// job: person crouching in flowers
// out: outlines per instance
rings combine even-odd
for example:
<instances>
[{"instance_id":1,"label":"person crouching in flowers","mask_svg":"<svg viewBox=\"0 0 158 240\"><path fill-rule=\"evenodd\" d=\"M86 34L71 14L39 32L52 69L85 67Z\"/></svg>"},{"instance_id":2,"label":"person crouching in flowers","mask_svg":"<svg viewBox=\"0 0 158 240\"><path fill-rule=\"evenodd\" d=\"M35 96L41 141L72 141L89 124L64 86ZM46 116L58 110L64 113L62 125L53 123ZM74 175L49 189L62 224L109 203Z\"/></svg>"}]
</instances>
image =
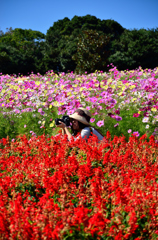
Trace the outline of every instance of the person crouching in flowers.
<instances>
[{"instance_id":1,"label":"person crouching in flowers","mask_svg":"<svg viewBox=\"0 0 158 240\"><path fill-rule=\"evenodd\" d=\"M87 140L92 134L96 135L99 141L103 139L104 137L100 132L90 125L91 113L87 110L83 108L79 108L71 115L69 115L69 116L71 123L72 135L69 131L69 130L65 124L66 123L60 122L62 121L58 122L61 124L55 126L62 128L62 131L63 135L67 135L69 142L72 138L76 139L81 136L83 139Z\"/></svg>"}]
</instances>

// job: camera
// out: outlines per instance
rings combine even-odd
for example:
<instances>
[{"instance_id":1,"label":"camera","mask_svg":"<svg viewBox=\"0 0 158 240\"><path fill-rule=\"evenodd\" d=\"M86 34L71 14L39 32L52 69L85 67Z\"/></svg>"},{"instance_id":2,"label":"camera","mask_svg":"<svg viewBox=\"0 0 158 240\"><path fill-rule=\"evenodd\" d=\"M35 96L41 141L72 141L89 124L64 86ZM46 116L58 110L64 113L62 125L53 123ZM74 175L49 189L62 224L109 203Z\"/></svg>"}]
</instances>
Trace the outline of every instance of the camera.
<instances>
[{"instance_id":1,"label":"camera","mask_svg":"<svg viewBox=\"0 0 158 240\"><path fill-rule=\"evenodd\" d=\"M60 124L59 121L63 122L63 124L64 122L67 127L70 126L70 120L69 116L65 115L67 116L63 116L61 119L57 118L55 120L55 124L58 125Z\"/></svg>"}]
</instances>

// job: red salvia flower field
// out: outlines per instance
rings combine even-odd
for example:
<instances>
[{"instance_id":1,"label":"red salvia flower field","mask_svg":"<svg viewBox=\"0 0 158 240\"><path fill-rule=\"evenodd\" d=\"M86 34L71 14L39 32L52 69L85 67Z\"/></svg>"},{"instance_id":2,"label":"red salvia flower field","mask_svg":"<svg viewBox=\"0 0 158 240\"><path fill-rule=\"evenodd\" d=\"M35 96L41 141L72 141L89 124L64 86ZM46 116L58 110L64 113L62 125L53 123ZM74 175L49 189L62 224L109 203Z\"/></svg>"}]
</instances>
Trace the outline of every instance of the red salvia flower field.
<instances>
[{"instance_id":1,"label":"red salvia flower field","mask_svg":"<svg viewBox=\"0 0 158 240\"><path fill-rule=\"evenodd\" d=\"M1 139L0 158L0 239L100 239L157 239L158 235L158 145L155 141L153 135L148 142L144 134L140 139L132 135L127 143L124 136L111 138L110 134L108 131L103 142L98 143L94 135L86 142L82 138L75 141L68 142L66 137L59 136L49 138L44 135L29 139L24 135L11 142L7 139Z\"/></svg>"}]
</instances>

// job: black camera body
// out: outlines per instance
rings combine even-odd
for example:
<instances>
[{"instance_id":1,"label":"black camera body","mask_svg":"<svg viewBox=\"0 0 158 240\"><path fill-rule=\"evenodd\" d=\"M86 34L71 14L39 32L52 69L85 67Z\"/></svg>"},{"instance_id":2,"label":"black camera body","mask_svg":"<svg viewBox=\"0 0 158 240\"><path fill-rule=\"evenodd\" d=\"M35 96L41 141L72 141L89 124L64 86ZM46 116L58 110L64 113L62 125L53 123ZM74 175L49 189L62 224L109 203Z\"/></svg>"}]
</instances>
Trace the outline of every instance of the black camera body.
<instances>
[{"instance_id":1,"label":"black camera body","mask_svg":"<svg viewBox=\"0 0 158 240\"><path fill-rule=\"evenodd\" d=\"M63 116L61 119L57 118L55 120L55 124L58 125L60 124L59 121L63 122L63 124L64 122L67 127L70 126L70 120L69 116L65 115L67 116Z\"/></svg>"}]
</instances>

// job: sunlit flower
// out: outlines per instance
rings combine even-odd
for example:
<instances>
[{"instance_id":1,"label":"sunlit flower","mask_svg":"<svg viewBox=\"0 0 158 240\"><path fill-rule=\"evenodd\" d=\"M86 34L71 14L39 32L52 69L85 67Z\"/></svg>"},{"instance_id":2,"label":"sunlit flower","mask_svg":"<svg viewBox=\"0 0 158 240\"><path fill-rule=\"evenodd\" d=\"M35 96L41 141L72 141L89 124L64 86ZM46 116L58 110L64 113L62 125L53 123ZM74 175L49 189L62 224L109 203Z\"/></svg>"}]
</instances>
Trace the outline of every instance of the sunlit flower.
<instances>
[{"instance_id":1,"label":"sunlit flower","mask_svg":"<svg viewBox=\"0 0 158 240\"><path fill-rule=\"evenodd\" d=\"M132 133L134 134L133 135L137 137L139 137L139 132L137 131Z\"/></svg>"},{"instance_id":2,"label":"sunlit flower","mask_svg":"<svg viewBox=\"0 0 158 240\"><path fill-rule=\"evenodd\" d=\"M100 127L104 125L104 120L101 120L97 122L97 126Z\"/></svg>"},{"instance_id":3,"label":"sunlit flower","mask_svg":"<svg viewBox=\"0 0 158 240\"><path fill-rule=\"evenodd\" d=\"M51 124L48 126L53 127L55 126L55 121L51 122L53 123L49 123Z\"/></svg>"},{"instance_id":4,"label":"sunlit flower","mask_svg":"<svg viewBox=\"0 0 158 240\"><path fill-rule=\"evenodd\" d=\"M39 108L38 111L40 114L42 112L42 108Z\"/></svg>"},{"instance_id":5,"label":"sunlit flower","mask_svg":"<svg viewBox=\"0 0 158 240\"><path fill-rule=\"evenodd\" d=\"M150 109L152 110L150 111L156 112L158 110L154 107Z\"/></svg>"},{"instance_id":6,"label":"sunlit flower","mask_svg":"<svg viewBox=\"0 0 158 240\"><path fill-rule=\"evenodd\" d=\"M44 122L43 120L42 125L45 125L45 121Z\"/></svg>"},{"instance_id":7,"label":"sunlit flower","mask_svg":"<svg viewBox=\"0 0 158 240\"><path fill-rule=\"evenodd\" d=\"M67 115L72 115L74 112L74 110L69 110L67 113Z\"/></svg>"},{"instance_id":8,"label":"sunlit flower","mask_svg":"<svg viewBox=\"0 0 158 240\"><path fill-rule=\"evenodd\" d=\"M92 115L98 115L98 112L96 112Z\"/></svg>"},{"instance_id":9,"label":"sunlit flower","mask_svg":"<svg viewBox=\"0 0 158 240\"><path fill-rule=\"evenodd\" d=\"M17 108L15 111L16 114L19 114L20 112L19 108L18 110Z\"/></svg>"},{"instance_id":10,"label":"sunlit flower","mask_svg":"<svg viewBox=\"0 0 158 240\"><path fill-rule=\"evenodd\" d=\"M52 97L48 97L48 102L52 102L53 98Z\"/></svg>"},{"instance_id":11,"label":"sunlit flower","mask_svg":"<svg viewBox=\"0 0 158 240\"><path fill-rule=\"evenodd\" d=\"M144 117L142 121L142 122L147 123L149 121L149 117Z\"/></svg>"},{"instance_id":12,"label":"sunlit flower","mask_svg":"<svg viewBox=\"0 0 158 240\"><path fill-rule=\"evenodd\" d=\"M134 112L133 117L139 117L141 115L139 113L135 113Z\"/></svg>"},{"instance_id":13,"label":"sunlit flower","mask_svg":"<svg viewBox=\"0 0 158 240\"><path fill-rule=\"evenodd\" d=\"M130 129L129 128L128 133L131 133L133 131Z\"/></svg>"},{"instance_id":14,"label":"sunlit flower","mask_svg":"<svg viewBox=\"0 0 158 240\"><path fill-rule=\"evenodd\" d=\"M115 117L116 121L121 121L122 119L122 117L117 115Z\"/></svg>"},{"instance_id":15,"label":"sunlit flower","mask_svg":"<svg viewBox=\"0 0 158 240\"><path fill-rule=\"evenodd\" d=\"M92 124L95 120L95 118L91 118L90 121Z\"/></svg>"}]
</instances>

